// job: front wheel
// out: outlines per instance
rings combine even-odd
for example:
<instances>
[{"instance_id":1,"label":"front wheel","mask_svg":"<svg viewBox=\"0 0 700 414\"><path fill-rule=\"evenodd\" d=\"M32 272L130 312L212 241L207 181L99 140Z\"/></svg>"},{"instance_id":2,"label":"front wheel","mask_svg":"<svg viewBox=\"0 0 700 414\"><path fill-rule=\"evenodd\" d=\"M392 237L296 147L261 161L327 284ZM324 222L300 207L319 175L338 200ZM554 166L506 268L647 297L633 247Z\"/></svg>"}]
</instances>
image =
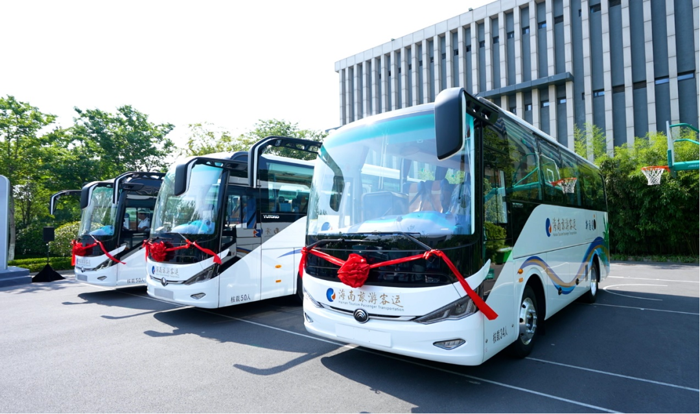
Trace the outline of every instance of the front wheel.
<instances>
[{"instance_id":1,"label":"front wheel","mask_svg":"<svg viewBox=\"0 0 700 414\"><path fill-rule=\"evenodd\" d=\"M584 302L589 303L595 303L599 286L599 270L598 266L597 261L594 261L590 273L590 290L584 294L582 298Z\"/></svg>"},{"instance_id":2,"label":"front wheel","mask_svg":"<svg viewBox=\"0 0 700 414\"><path fill-rule=\"evenodd\" d=\"M529 355L534 347L535 335L537 331L538 315L537 301L536 296L533 290L530 286L526 286L523 295L518 315L519 321L519 326L518 337L515 342L511 345L511 350L514 355L519 358L523 358Z\"/></svg>"}]
</instances>

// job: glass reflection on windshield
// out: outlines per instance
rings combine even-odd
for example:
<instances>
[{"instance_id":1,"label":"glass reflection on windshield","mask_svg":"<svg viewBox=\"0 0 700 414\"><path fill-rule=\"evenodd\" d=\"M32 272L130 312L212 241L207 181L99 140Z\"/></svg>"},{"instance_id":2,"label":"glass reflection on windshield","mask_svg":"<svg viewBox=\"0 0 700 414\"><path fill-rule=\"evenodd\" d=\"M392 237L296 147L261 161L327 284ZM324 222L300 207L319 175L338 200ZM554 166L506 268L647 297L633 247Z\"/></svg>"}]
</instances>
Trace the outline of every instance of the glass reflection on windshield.
<instances>
[{"instance_id":1,"label":"glass reflection on windshield","mask_svg":"<svg viewBox=\"0 0 700 414\"><path fill-rule=\"evenodd\" d=\"M197 164L192 168L187 191L179 196L173 196L175 172L174 168L167 173L157 199L154 215L154 233L207 234L214 234L216 226L216 219L219 206L219 193L223 171L222 168L201 164Z\"/></svg>"},{"instance_id":2,"label":"glass reflection on windshield","mask_svg":"<svg viewBox=\"0 0 700 414\"><path fill-rule=\"evenodd\" d=\"M436 158L433 117L431 112L395 118L341 130L327 140L321 150L313 181L307 234L389 233L402 232L432 235L472 234L474 228L472 219L474 206L472 199L473 178L471 157L473 146L471 134L474 122L470 118L465 152L441 161Z\"/></svg>"}]
</instances>

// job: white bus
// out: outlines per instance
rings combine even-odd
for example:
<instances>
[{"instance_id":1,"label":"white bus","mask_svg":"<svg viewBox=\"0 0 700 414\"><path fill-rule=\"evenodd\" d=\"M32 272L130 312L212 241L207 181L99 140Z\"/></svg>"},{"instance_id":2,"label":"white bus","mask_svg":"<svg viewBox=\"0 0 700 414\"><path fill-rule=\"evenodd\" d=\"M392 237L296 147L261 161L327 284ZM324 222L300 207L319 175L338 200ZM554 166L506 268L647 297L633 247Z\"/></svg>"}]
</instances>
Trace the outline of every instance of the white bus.
<instances>
[{"instance_id":1,"label":"white bus","mask_svg":"<svg viewBox=\"0 0 700 414\"><path fill-rule=\"evenodd\" d=\"M260 155L269 147L296 150L315 154L321 143L294 138L269 137L258 142L247 152L223 153L192 157L170 168L158 197L154 217L154 228L149 245L147 272L148 295L161 299L202 308L217 308L288 295L296 295L299 302L303 298L297 271L301 249L304 245L306 213L314 162L271 155Z\"/></svg>"},{"instance_id":2,"label":"white bus","mask_svg":"<svg viewBox=\"0 0 700 414\"><path fill-rule=\"evenodd\" d=\"M165 174L149 172L127 172L113 179L88 183L80 190L82 214L78 237L73 243L72 253L76 279L83 282L101 286L113 287L145 285L145 255L142 244L150 235L150 222L157 194ZM70 194L76 190L68 190L53 195L51 202L52 211L58 196Z\"/></svg>"},{"instance_id":3,"label":"white bus","mask_svg":"<svg viewBox=\"0 0 700 414\"><path fill-rule=\"evenodd\" d=\"M553 138L485 100L471 96L459 87L441 92L434 104L420 105L367 118L342 127L327 138L321 148L314 173L307 223L307 244L302 253L305 327L310 333L396 354L461 365L479 365L508 346L517 356L525 357L532 349L544 321L577 298L595 301L599 281L609 273L609 262L606 203L602 177L595 166L556 142ZM398 183L389 188L366 178L368 163L399 171Z\"/></svg>"}]
</instances>

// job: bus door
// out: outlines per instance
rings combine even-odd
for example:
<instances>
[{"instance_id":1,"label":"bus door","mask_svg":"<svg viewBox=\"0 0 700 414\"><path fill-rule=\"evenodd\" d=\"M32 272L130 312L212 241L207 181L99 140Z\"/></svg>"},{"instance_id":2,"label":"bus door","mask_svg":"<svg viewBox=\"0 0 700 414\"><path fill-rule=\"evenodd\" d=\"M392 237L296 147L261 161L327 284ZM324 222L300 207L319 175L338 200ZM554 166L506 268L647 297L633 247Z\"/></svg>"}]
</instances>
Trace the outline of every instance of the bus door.
<instances>
[{"instance_id":1,"label":"bus door","mask_svg":"<svg viewBox=\"0 0 700 414\"><path fill-rule=\"evenodd\" d=\"M308 184L270 182L267 191L267 199L261 209L263 252L261 287L262 286L262 299L293 294L298 271L299 249L305 245L305 221L298 222L301 218L305 217L308 200L309 188Z\"/></svg>"},{"instance_id":2,"label":"bus door","mask_svg":"<svg viewBox=\"0 0 700 414\"><path fill-rule=\"evenodd\" d=\"M229 185L226 196L225 223L222 233L222 250L228 246L232 256L236 256L234 264L221 273L220 306L225 306L260 299L261 254L262 228L259 218L259 201L258 196L259 190L239 186Z\"/></svg>"}]
</instances>

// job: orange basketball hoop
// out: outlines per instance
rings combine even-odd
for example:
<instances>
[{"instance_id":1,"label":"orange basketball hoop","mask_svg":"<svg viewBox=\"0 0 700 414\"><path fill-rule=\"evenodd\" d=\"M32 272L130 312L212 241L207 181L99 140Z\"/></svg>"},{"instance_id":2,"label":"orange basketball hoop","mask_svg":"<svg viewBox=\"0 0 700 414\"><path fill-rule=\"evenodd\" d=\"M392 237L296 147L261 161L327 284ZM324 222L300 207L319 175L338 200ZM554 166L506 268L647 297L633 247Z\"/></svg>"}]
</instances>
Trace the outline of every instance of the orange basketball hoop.
<instances>
[{"instance_id":1,"label":"orange basketball hoop","mask_svg":"<svg viewBox=\"0 0 700 414\"><path fill-rule=\"evenodd\" d=\"M659 185L661 180L661 176L663 175L664 171L669 171L669 168L666 166L648 166L640 168L647 179L649 185Z\"/></svg>"}]
</instances>

